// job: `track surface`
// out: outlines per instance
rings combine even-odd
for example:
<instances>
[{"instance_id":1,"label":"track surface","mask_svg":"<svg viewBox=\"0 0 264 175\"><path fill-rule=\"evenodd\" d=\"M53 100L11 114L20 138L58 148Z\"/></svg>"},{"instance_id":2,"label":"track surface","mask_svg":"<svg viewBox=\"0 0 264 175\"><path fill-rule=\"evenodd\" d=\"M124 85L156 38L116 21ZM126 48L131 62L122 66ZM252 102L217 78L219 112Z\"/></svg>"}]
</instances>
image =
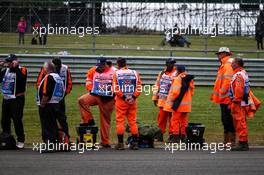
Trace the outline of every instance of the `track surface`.
<instances>
[{"instance_id":1,"label":"track surface","mask_svg":"<svg viewBox=\"0 0 264 175\"><path fill-rule=\"evenodd\" d=\"M101 149L98 151L85 152L83 155L76 152L64 152L43 154L27 149L15 151L0 151L0 174L3 175L9 174L30 175L28 174L40 175L81 174L90 175L94 174L99 175L112 175L131 174L135 175L140 174L160 175L175 174L189 174L193 175L200 174L208 174L212 175L221 174L236 174L240 175L245 174L255 174L264 175L264 148L253 148L247 152L234 152L224 151L213 154L207 151L176 151L173 154L163 149L143 149L136 151L127 150L123 151L118 151L111 149Z\"/></svg>"}]
</instances>

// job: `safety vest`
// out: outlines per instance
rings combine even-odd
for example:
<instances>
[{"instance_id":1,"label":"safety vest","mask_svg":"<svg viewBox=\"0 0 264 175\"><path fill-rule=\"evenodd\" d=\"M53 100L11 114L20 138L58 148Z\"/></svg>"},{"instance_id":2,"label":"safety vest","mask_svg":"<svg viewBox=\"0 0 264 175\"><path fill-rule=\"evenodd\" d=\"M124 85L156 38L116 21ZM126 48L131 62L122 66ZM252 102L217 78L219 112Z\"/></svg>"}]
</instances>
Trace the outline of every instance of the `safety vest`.
<instances>
[{"instance_id":1,"label":"safety vest","mask_svg":"<svg viewBox=\"0 0 264 175\"><path fill-rule=\"evenodd\" d=\"M176 70L174 73L170 74L168 74L168 75L164 72L161 76L159 84L159 88L158 95L159 99L165 99L166 101L167 96L168 96L172 81L175 78L176 74Z\"/></svg>"},{"instance_id":2,"label":"safety vest","mask_svg":"<svg viewBox=\"0 0 264 175\"><path fill-rule=\"evenodd\" d=\"M96 72L94 73L93 78L93 85L91 93L101 96L108 96L112 97L113 95L113 91L112 87L114 71L113 69L110 69L106 72L100 73Z\"/></svg>"},{"instance_id":3,"label":"safety vest","mask_svg":"<svg viewBox=\"0 0 264 175\"><path fill-rule=\"evenodd\" d=\"M217 76L214 87L213 93L211 97L211 100L216 103L221 104L228 104L230 103L230 99L228 93L228 92L230 85L231 80L233 76L233 68L232 70L231 64L233 60L232 58L227 57L222 59L224 59L224 61L218 70Z\"/></svg>"},{"instance_id":4,"label":"safety vest","mask_svg":"<svg viewBox=\"0 0 264 175\"><path fill-rule=\"evenodd\" d=\"M7 68L5 74L3 78L2 85L2 90L3 98L6 99L15 99L16 97L16 73L14 72L10 72L10 70L11 69Z\"/></svg>"},{"instance_id":5,"label":"safety vest","mask_svg":"<svg viewBox=\"0 0 264 175\"><path fill-rule=\"evenodd\" d=\"M237 76L241 75L243 77L244 83L243 81L244 85L244 96L250 96L249 95L250 89L250 84L248 75L246 71L245 70L241 70L234 74L233 78L232 78L229 91L229 95L232 100L234 97L234 93L233 84L237 77ZM252 104L253 103L250 99L249 97L248 97L248 101L247 102L243 100L241 102L241 106L248 106Z\"/></svg>"},{"instance_id":6,"label":"safety vest","mask_svg":"<svg viewBox=\"0 0 264 175\"><path fill-rule=\"evenodd\" d=\"M37 105L40 105L40 88L42 85L45 79L48 78L49 75L51 75L56 83L55 84L55 85L52 96L48 103L59 103L64 97L65 93L65 89L64 84L62 79L58 74L54 73L49 73L51 74L46 75L41 82L38 89L37 96Z\"/></svg>"},{"instance_id":7,"label":"safety vest","mask_svg":"<svg viewBox=\"0 0 264 175\"><path fill-rule=\"evenodd\" d=\"M62 79L64 84L64 86L65 88L67 84L68 74L68 66L63 64L62 64L59 75Z\"/></svg>"},{"instance_id":8,"label":"safety vest","mask_svg":"<svg viewBox=\"0 0 264 175\"><path fill-rule=\"evenodd\" d=\"M177 72L178 71L174 70L173 71L167 74L166 73L165 71L161 71L158 76L155 86L156 86L154 90L153 88L153 95L152 100L158 100L157 105L159 107L164 107L164 106L166 102L167 97L169 93L170 88L172 83L172 81L176 76Z\"/></svg>"},{"instance_id":9,"label":"safety vest","mask_svg":"<svg viewBox=\"0 0 264 175\"><path fill-rule=\"evenodd\" d=\"M137 86L138 77L136 71L129 69L119 69L121 70L117 70L116 73L117 81L119 90L121 90L124 95L132 95L134 93Z\"/></svg>"}]
</instances>

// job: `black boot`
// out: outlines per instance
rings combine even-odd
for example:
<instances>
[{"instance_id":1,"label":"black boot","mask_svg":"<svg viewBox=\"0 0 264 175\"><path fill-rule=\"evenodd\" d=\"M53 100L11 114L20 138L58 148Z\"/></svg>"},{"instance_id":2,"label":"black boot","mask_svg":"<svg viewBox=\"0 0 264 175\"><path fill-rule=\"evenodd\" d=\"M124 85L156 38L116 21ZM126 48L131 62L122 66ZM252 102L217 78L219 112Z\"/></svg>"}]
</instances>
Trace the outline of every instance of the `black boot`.
<instances>
[{"instance_id":1,"label":"black boot","mask_svg":"<svg viewBox=\"0 0 264 175\"><path fill-rule=\"evenodd\" d=\"M172 134L174 135L171 135L170 143L179 143L180 141L180 136L178 135Z\"/></svg>"},{"instance_id":2,"label":"black boot","mask_svg":"<svg viewBox=\"0 0 264 175\"><path fill-rule=\"evenodd\" d=\"M172 135L173 134L170 134L167 140L167 143L171 143Z\"/></svg>"},{"instance_id":3,"label":"black boot","mask_svg":"<svg viewBox=\"0 0 264 175\"><path fill-rule=\"evenodd\" d=\"M123 135L119 135L117 136L118 138L118 143L115 147L116 150L124 150L125 149L124 146L123 139Z\"/></svg>"},{"instance_id":4,"label":"black boot","mask_svg":"<svg viewBox=\"0 0 264 175\"><path fill-rule=\"evenodd\" d=\"M182 143L186 143L187 142L187 138L186 135L181 135L180 139Z\"/></svg>"},{"instance_id":5,"label":"black boot","mask_svg":"<svg viewBox=\"0 0 264 175\"><path fill-rule=\"evenodd\" d=\"M157 137L156 138L157 142L163 142L164 141L163 136L163 134L161 134Z\"/></svg>"},{"instance_id":6,"label":"black boot","mask_svg":"<svg viewBox=\"0 0 264 175\"><path fill-rule=\"evenodd\" d=\"M95 125L95 123L94 119L92 119L87 122L89 123L82 123L81 122L80 127L84 127L93 126Z\"/></svg>"},{"instance_id":7,"label":"black boot","mask_svg":"<svg viewBox=\"0 0 264 175\"><path fill-rule=\"evenodd\" d=\"M132 135L133 141L130 146L130 149L134 150L138 150L138 136L136 135Z\"/></svg>"},{"instance_id":8,"label":"black boot","mask_svg":"<svg viewBox=\"0 0 264 175\"><path fill-rule=\"evenodd\" d=\"M94 126L95 124L95 123L94 119L92 119L88 121L88 125L90 126Z\"/></svg>"},{"instance_id":9,"label":"black boot","mask_svg":"<svg viewBox=\"0 0 264 175\"><path fill-rule=\"evenodd\" d=\"M231 151L248 151L249 150L249 146L247 141L239 141L239 144L238 145L231 148Z\"/></svg>"}]
</instances>

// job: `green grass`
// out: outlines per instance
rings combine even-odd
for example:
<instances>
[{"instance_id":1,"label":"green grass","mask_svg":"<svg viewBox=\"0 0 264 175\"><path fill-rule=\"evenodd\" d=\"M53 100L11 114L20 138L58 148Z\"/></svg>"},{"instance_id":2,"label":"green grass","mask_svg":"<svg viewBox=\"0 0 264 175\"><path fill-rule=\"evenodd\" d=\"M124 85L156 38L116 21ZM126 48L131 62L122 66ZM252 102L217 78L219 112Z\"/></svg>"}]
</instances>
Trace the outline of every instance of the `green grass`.
<instances>
[{"instance_id":1,"label":"green grass","mask_svg":"<svg viewBox=\"0 0 264 175\"><path fill-rule=\"evenodd\" d=\"M214 104L209 101L209 98L213 87L196 87L193 102L193 110L189 117L189 122L197 122L202 123L206 126L205 137L207 142L221 142L223 130L220 118L220 113L219 106ZM35 103L35 97L36 91L33 85L28 85L26 98L26 102L24 112L24 124L26 136L26 143L31 145L32 142L37 142L41 141L40 124L37 107ZM77 102L78 97L85 93L86 93L84 85L74 85L72 93L66 97L67 112L69 125L70 129L70 133L73 141L76 136L75 127L79 124L80 120L80 116L78 107ZM264 109L262 106L253 120L248 120L249 134L249 138L251 145L264 145ZM138 100L139 106L137 115L140 122L156 125L156 121L158 109L154 106L151 100L151 96L142 94ZM116 143L115 124L115 114L112 115L111 134L111 139L112 143ZM253 91L258 98L262 100L264 99L264 93L263 88L253 88ZM97 107L93 107L92 110L97 123L99 123L98 119L99 119L98 111Z\"/></svg>"},{"instance_id":2,"label":"green grass","mask_svg":"<svg viewBox=\"0 0 264 175\"><path fill-rule=\"evenodd\" d=\"M48 36L48 44L45 46L34 46L30 45L31 40L32 36L28 33L25 37L25 45L26 49L22 48L12 48L8 46L18 46L17 41L18 37L16 33L0 33L0 49L0 53L29 53L48 54L56 53L60 51L65 50L73 54L89 55L91 54L118 55L126 55L169 56L171 52L165 51L152 51L132 50L134 51L127 50L123 50L124 48L133 49L169 49L173 49L172 56L202 56L215 57L214 53L210 53L206 54L198 52L188 52L188 50L204 50L205 48L204 44L205 40L204 36L188 36L188 37L192 43L191 48L183 48L177 47L171 48L170 46L160 47L160 43L163 37L164 36L158 35L100 35L95 37L96 49L102 49L109 48L122 49L120 50L97 50L95 53L89 49L93 48L93 40L92 36L86 36L81 38L77 36L63 35L54 35ZM256 42L254 37L240 37L220 36L215 37L208 37L208 50L217 50L219 47L224 46L230 47L231 50L238 50L241 52L235 52L236 57L237 56L245 57L249 58L264 57L264 52L260 51L258 54L254 53L245 53L245 51L256 51ZM64 49L52 49L49 47L60 47ZM185 50L185 52L179 51L181 50ZM79 48L86 48L84 50ZM8 47L1 47L2 46L6 46Z\"/></svg>"}]
</instances>

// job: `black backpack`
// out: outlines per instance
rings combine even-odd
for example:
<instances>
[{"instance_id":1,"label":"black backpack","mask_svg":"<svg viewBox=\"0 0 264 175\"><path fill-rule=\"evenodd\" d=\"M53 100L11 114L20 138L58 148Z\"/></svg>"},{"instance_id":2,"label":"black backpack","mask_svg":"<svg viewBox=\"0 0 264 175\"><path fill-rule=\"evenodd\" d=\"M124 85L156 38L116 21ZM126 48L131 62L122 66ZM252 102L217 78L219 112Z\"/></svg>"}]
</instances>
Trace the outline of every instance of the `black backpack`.
<instances>
[{"instance_id":1,"label":"black backpack","mask_svg":"<svg viewBox=\"0 0 264 175\"><path fill-rule=\"evenodd\" d=\"M7 133L4 133L4 132L0 134L0 150L11 150L18 149L16 145L16 141L12 135Z\"/></svg>"}]
</instances>

